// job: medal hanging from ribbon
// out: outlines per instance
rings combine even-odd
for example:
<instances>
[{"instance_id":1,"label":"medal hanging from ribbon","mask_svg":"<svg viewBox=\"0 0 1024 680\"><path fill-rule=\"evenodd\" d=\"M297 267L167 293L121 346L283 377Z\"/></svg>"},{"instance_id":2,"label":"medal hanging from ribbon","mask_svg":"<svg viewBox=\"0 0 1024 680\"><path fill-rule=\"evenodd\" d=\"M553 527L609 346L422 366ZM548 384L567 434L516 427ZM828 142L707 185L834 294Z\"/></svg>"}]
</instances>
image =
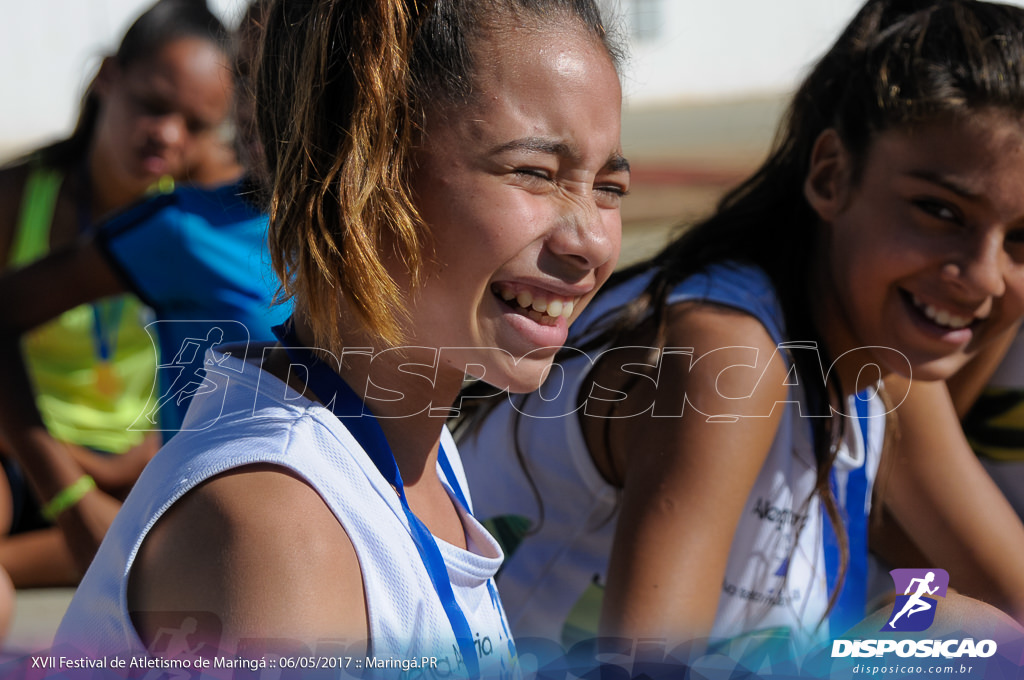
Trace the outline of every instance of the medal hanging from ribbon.
<instances>
[{"instance_id":1,"label":"medal hanging from ribbon","mask_svg":"<svg viewBox=\"0 0 1024 680\"><path fill-rule=\"evenodd\" d=\"M95 371L95 385L98 392L107 397L115 397L123 388L123 382L112 362L116 347L124 305L124 298L119 296L92 303L93 319L93 342L97 360Z\"/></svg>"},{"instance_id":2,"label":"medal hanging from ribbon","mask_svg":"<svg viewBox=\"0 0 1024 680\"><path fill-rule=\"evenodd\" d=\"M113 364L124 305L124 297L117 297L90 303L92 311L92 338L96 364L94 370L94 386L98 393L108 398L117 396L123 390L123 381ZM79 191L77 203L78 232L80 236L86 234L92 225L91 183L85 163L79 166Z\"/></svg>"}]
</instances>

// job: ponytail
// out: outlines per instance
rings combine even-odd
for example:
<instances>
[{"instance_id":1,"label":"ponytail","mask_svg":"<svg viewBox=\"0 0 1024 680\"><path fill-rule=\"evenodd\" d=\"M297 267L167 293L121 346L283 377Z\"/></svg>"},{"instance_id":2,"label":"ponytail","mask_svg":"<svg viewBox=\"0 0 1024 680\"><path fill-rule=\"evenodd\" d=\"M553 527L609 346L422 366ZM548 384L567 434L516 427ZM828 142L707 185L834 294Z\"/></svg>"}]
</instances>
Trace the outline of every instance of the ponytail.
<instances>
[{"instance_id":1,"label":"ponytail","mask_svg":"<svg viewBox=\"0 0 1024 680\"><path fill-rule=\"evenodd\" d=\"M346 298L367 328L391 343L399 343L403 295L384 265L384 253L392 253L407 265L415 281L422 266L420 220L404 178L413 131L409 111L409 61L416 21L421 10L418 2L360 0L351 2L280 1L271 9L255 80L256 97L260 107L257 123L271 177L270 250L284 294L300 301L299 311L308 316L318 347L337 348L341 343L336 323Z\"/></svg>"},{"instance_id":2,"label":"ponytail","mask_svg":"<svg viewBox=\"0 0 1024 680\"><path fill-rule=\"evenodd\" d=\"M411 151L428 113L441 106L464 102L473 96L473 44L497 26L524 18L539 23L572 21L590 31L615 61L615 55L593 0L278 0L270 10L255 76L258 133L264 149L269 188L269 243L273 266L282 283L279 298L291 298L312 329L316 345L337 353L343 345L337 317L351 309L361 325L389 346L401 344L404 313L420 282L431 237L416 208L409 185ZM385 261L401 262L413 284L404 291L390 274Z\"/></svg>"}]
</instances>

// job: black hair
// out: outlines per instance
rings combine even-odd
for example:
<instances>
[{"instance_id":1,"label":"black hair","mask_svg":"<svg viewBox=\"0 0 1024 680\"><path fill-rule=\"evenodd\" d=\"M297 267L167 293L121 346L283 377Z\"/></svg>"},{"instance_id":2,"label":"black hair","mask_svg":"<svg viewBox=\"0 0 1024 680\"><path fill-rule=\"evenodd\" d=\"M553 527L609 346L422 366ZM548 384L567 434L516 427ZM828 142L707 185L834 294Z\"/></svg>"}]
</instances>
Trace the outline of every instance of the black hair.
<instances>
[{"instance_id":1,"label":"black hair","mask_svg":"<svg viewBox=\"0 0 1024 680\"><path fill-rule=\"evenodd\" d=\"M226 54L230 54L230 32L208 8L205 0L160 0L137 18L127 30L113 58L121 68L125 69L151 58L166 45L180 39L194 37L210 42ZM76 124L70 136L36 152L35 156L44 164L66 170L80 163L89 149L101 104L91 82L83 95Z\"/></svg>"}]
</instances>

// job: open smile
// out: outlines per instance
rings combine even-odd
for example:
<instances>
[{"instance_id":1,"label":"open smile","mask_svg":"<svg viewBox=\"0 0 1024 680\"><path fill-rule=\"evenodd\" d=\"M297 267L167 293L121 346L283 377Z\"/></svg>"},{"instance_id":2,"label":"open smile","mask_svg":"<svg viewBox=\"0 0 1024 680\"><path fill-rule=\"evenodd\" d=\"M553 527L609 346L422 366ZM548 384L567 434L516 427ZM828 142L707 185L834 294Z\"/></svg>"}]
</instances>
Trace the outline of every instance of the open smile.
<instances>
[{"instance_id":1,"label":"open smile","mask_svg":"<svg viewBox=\"0 0 1024 680\"><path fill-rule=\"evenodd\" d=\"M579 297L566 297L550 293L517 289L507 284L495 284L492 290L503 302L517 313L543 325L554 326L558 324L559 320L564 318L567 323L571 317L579 301Z\"/></svg>"},{"instance_id":2,"label":"open smile","mask_svg":"<svg viewBox=\"0 0 1024 680\"><path fill-rule=\"evenodd\" d=\"M923 301L915 295L906 291L901 291L907 304L920 314L921 320L925 320L938 330L949 333L968 330L985 319L976 315L967 315L944 309Z\"/></svg>"},{"instance_id":3,"label":"open smile","mask_svg":"<svg viewBox=\"0 0 1024 680\"><path fill-rule=\"evenodd\" d=\"M170 172L170 161L162 155L152 150L146 150L140 156L140 163L143 169L147 174L159 176Z\"/></svg>"},{"instance_id":4,"label":"open smile","mask_svg":"<svg viewBox=\"0 0 1024 680\"><path fill-rule=\"evenodd\" d=\"M920 299L911 294L911 300L914 306L923 312L925 316L938 325L957 330L967 327L976 320L974 316L962 316L951 313L945 310L940 310L932 305L923 303Z\"/></svg>"}]
</instances>

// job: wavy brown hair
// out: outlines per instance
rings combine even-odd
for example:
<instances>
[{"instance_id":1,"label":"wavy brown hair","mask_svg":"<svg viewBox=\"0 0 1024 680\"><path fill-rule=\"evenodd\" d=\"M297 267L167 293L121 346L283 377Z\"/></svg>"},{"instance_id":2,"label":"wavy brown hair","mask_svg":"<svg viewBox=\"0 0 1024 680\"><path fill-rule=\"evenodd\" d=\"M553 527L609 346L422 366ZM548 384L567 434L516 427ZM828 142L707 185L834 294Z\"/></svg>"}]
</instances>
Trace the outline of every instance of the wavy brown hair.
<instances>
[{"instance_id":1,"label":"wavy brown hair","mask_svg":"<svg viewBox=\"0 0 1024 680\"><path fill-rule=\"evenodd\" d=\"M425 118L440 105L463 103L473 97L474 42L515 21L531 21L540 26L571 22L591 33L617 63L618 51L611 45L593 0L277 0L270 11L255 80L258 130L265 151L269 175L270 247L273 265L282 283L282 298L294 297L297 311L309 319L317 346L336 352L342 345L337 320L347 307L355 311L362 326L392 346L403 340L401 310L405 309L410 291L402 290L387 270L386 261L403 262L414 282L419 282L430 241L409 186L410 155Z\"/></svg>"},{"instance_id":2,"label":"wavy brown hair","mask_svg":"<svg viewBox=\"0 0 1024 680\"><path fill-rule=\"evenodd\" d=\"M850 546L829 480L846 419L836 414L843 389L835 370L829 373L828 383L823 385L824 368L833 361L811 317L813 291L808 282L820 220L803 195L814 143L825 129L836 129L853 162L853 181L858 182L871 143L879 133L892 129L908 130L933 121L961 119L986 108L1024 115L1024 8L970 0L869 0L804 80L791 101L769 156L754 174L722 198L713 216L686 230L654 259L617 273L606 286L653 268L656 273L647 290L608 326L600 341L613 343L649 315L654 316L658 341L663 342L668 294L676 284L716 262L737 261L761 267L774 284L784 315L788 337L816 342L822 353L800 352L792 356L812 413L821 417L811 418L818 469L816 491L838 536L843 563L829 605L830 610L844 581Z\"/></svg>"}]
</instances>

